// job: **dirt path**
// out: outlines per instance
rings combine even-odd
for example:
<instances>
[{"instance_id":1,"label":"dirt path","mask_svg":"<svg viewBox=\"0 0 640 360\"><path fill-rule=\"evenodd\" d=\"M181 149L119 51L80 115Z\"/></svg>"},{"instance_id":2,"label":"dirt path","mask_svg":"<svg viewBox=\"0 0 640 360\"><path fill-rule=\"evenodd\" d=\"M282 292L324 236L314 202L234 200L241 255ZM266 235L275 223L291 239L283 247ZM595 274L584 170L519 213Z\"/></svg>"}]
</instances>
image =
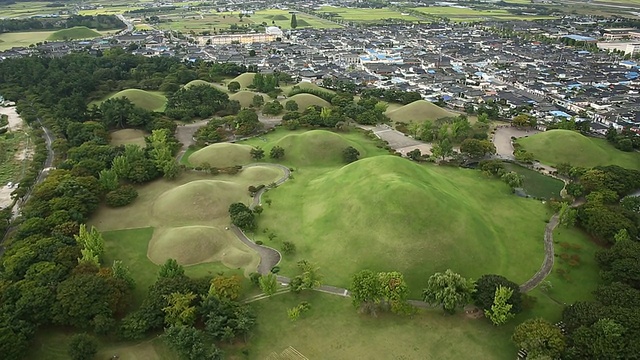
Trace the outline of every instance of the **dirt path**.
<instances>
[{"instance_id":1,"label":"dirt path","mask_svg":"<svg viewBox=\"0 0 640 360\"><path fill-rule=\"evenodd\" d=\"M544 246L545 256L541 268L528 280L524 284L520 285L520 291L524 293L530 291L536 287L551 273L554 263L553 232L559 222L559 214L554 214L546 225L544 233Z\"/></svg>"},{"instance_id":2,"label":"dirt path","mask_svg":"<svg viewBox=\"0 0 640 360\"><path fill-rule=\"evenodd\" d=\"M506 125L500 125L496 130L492 140L496 148L496 153L498 157L505 159L514 160L513 152L514 150L511 138L513 137L518 138L533 135L540 132L537 130L522 130Z\"/></svg>"}]
</instances>

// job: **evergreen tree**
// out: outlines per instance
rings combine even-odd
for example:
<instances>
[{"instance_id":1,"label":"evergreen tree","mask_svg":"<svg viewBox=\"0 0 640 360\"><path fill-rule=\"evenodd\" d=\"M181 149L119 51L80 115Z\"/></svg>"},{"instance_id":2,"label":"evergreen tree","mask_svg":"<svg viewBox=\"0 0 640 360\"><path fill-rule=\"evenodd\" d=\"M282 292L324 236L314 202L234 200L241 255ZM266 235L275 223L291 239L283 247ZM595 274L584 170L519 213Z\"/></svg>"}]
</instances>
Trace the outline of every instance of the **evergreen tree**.
<instances>
[{"instance_id":1,"label":"evergreen tree","mask_svg":"<svg viewBox=\"0 0 640 360\"><path fill-rule=\"evenodd\" d=\"M296 29L297 27L297 22L296 15L294 14L292 14L290 26L292 29Z\"/></svg>"}]
</instances>

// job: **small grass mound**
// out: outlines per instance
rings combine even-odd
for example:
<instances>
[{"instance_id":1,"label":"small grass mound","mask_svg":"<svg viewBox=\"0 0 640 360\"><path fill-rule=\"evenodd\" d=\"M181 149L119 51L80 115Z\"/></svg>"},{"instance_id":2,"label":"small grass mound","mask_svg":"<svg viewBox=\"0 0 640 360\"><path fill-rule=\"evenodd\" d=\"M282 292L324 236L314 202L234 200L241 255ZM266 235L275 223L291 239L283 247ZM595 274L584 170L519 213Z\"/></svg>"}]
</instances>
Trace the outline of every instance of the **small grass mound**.
<instances>
[{"instance_id":1,"label":"small grass mound","mask_svg":"<svg viewBox=\"0 0 640 360\"><path fill-rule=\"evenodd\" d=\"M176 259L181 265L192 265L207 262L219 261L229 268L255 268L258 263L257 255L253 253L250 249L236 239L233 232L215 227L203 226L189 226L172 228L157 232L149 243L148 256L151 261L159 265L163 263L170 258Z\"/></svg>"},{"instance_id":2,"label":"small grass mound","mask_svg":"<svg viewBox=\"0 0 640 360\"><path fill-rule=\"evenodd\" d=\"M167 103L167 98L162 94L158 92L151 92L143 90L137 89L125 89L109 97L110 98L118 98L125 97L129 99L132 103L139 107L151 111L163 112L165 108Z\"/></svg>"},{"instance_id":3,"label":"small grass mound","mask_svg":"<svg viewBox=\"0 0 640 360\"><path fill-rule=\"evenodd\" d=\"M456 115L428 101L422 100L418 100L394 110L388 110L386 114L393 122L421 122L425 120L431 120L431 121L446 117L454 117Z\"/></svg>"},{"instance_id":4,"label":"small grass mound","mask_svg":"<svg viewBox=\"0 0 640 360\"><path fill-rule=\"evenodd\" d=\"M297 19L297 27L311 27L312 25L308 23L308 22L303 19Z\"/></svg>"},{"instance_id":5,"label":"small grass mound","mask_svg":"<svg viewBox=\"0 0 640 360\"><path fill-rule=\"evenodd\" d=\"M282 15L278 14L280 15L268 15L264 17L266 17L273 20L278 21L289 20L291 19L285 16L286 15Z\"/></svg>"},{"instance_id":6,"label":"small grass mound","mask_svg":"<svg viewBox=\"0 0 640 360\"><path fill-rule=\"evenodd\" d=\"M118 130L111 133L111 139L110 144L116 146L129 144L133 144L138 145L141 147L146 147L145 136L149 135L144 131L136 129L121 129L123 130Z\"/></svg>"},{"instance_id":7,"label":"small grass mound","mask_svg":"<svg viewBox=\"0 0 640 360\"><path fill-rule=\"evenodd\" d=\"M540 133L527 137L518 139L518 143L522 145L524 149L534 154L535 158L541 162L551 165L556 165L562 163L569 163L574 166L589 167L608 165L617 165L631 169L640 169L640 154L636 152L623 152L617 149L603 139L587 137L575 131L557 129Z\"/></svg>"},{"instance_id":8,"label":"small grass mound","mask_svg":"<svg viewBox=\"0 0 640 360\"><path fill-rule=\"evenodd\" d=\"M313 83L306 81L302 81L292 86L283 88L283 90L287 93L293 89L293 87L298 87L304 89L310 89L320 91L328 92L333 94L336 92L335 91L321 87Z\"/></svg>"},{"instance_id":9,"label":"small grass mound","mask_svg":"<svg viewBox=\"0 0 640 360\"><path fill-rule=\"evenodd\" d=\"M241 107L243 107L247 108L251 106L253 102L253 98L255 95L259 95L263 96L263 100L265 98L264 96L258 93L250 91L240 91L236 93L229 96L230 100L235 100L239 102Z\"/></svg>"},{"instance_id":10,"label":"small grass mound","mask_svg":"<svg viewBox=\"0 0 640 360\"><path fill-rule=\"evenodd\" d=\"M317 96L311 94L301 93L281 101L282 105L284 106L286 102L293 100L297 103L300 111L304 110L311 106L330 107L331 105L329 102Z\"/></svg>"},{"instance_id":11,"label":"small grass mound","mask_svg":"<svg viewBox=\"0 0 640 360\"><path fill-rule=\"evenodd\" d=\"M297 166L304 166L311 165L315 166L330 165L335 165L343 162L342 153L345 148L352 146L362 152L358 145L352 143L343 137L335 133L324 130L313 130L304 133L287 135L279 140L276 145L283 147L285 150L286 158Z\"/></svg>"},{"instance_id":12,"label":"small grass mound","mask_svg":"<svg viewBox=\"0 0 640 360\"><path fill-rule=\"evenodd\" d=\"M232 203L245 200L247 193L245 188L238 184L229 181L209 180L197 180L174 188L163 193L154 201L152 211L154 217L170 221L203 221L228 216L228 206Z\"/></svg>"},{"instance_id":13,"label":"small grass mound","mask_svg":"<svg viewBox=\"0 0 640 360\"><path fill-rule=\"evenodd\" d=\"M240 75L239 75L235 78L229 81L230 82L236 81L240 84L241 88L246 88L253 83L253 80L256 74L254 73L244 73Z\"/></svg>"},{"instance_id":14,"label":"small grass mound","mask_svg":"<svg viewBox=\"0 0 640 360\"><path fill-rule=\"evenodd\" d=\"M222 168L238 165L243 165L253 162L250 153L252 147L247 145L224 143L219 143L210 145L199 150L190 155L188 159L192 165L199 166L206 163L213 167Z\"/></svg>"},{"instance_id":15,"label":"small grass mound","mask_svg":"<svg viewBox=\"0 0 640 360\"><path fill-rule=\"evenodd\" d=\"M68 40L81 39L85 39L96 38L102 35L96 31L91 29L84 26L71 27L73 28L64 29L56 31L49 36L48 40L53 41Z\"/></svg>"},{"instance_id":16,"label":"small grass mound","mask_svg":"<svg viewBox=\"0 0 640 360\"><path fill-rule=\"evenodd\" d=\"M213 83L208 82L203 80L193 80L183 86L186 88L188 88L192 86L204 85L208 85L213 87L219 90L224 92L228 92L227 86L223 86L219 84Z\"/></svg>"},{"instance_id":17,"label":"small grass mound","mask_svg":"<svg viewBox=\"0 0 640 360\"><path fill-rule=\"evenodd\" d=\"M263 166L254 166L242 170L241 175L243 182L246 182L250 184L259 185L263 184L266 185L282 177L284 173L279 169L273 167Z\"/></svg>"}]
</instances>

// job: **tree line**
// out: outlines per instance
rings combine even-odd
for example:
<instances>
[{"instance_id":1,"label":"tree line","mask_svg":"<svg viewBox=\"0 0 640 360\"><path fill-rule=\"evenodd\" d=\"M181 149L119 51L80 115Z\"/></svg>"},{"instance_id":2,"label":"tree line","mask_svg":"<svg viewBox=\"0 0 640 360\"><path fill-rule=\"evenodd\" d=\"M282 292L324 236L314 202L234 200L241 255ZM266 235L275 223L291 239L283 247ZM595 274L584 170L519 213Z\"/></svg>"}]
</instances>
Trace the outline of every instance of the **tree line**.
<instances>
[{"instance_id":1,"label":"tree line","mask_svg":"<svg viewBox=\"0 0 640 360\"><path fill-rule=\"evenodd\" d=\"M0 20L0 33L16 32L38 30L53 30L69 28L79 26L83 26L101 31L106 30L121 29L127 26L115 16L111 15L73 15L66 18L35 18L13 19L4 19Z\"/></svg>"}]
</instances>

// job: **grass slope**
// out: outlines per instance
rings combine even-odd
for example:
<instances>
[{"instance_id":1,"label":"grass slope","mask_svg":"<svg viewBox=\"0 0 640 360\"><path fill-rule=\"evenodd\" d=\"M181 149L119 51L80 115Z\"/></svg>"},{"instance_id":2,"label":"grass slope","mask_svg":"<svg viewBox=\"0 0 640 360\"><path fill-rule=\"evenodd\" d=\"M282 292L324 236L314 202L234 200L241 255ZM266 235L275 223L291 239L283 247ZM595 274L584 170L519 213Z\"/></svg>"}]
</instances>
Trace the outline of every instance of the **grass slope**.
<instances>
[{"instance_id":1,"label":"grass slope","mask_svg":"<svg viewBox=\"0 0 640 360\"><path fill-rule=\"evenodd\" d=\"M36 31L32 32L18 32L4 33L0 34L0 51L4 51L13 47L27 47L32 44L40 42L46 41L49 36L54 32L52 31Z\"/></svg>"},{"instance_id":2,"label":"grass slope","mask_svg":"<svg viewBox=\"0 0 640 360\"><path fill-rule=\"evenodd\" d=\"M227 89L226 85L222 85L208 82L203 80L193 80L183 86L186 88L188 88L192 86L203 85L208 85L213 87L223 92L228 93L228 89Z\"/></svg>"},{"instance_id":3,"label":"grass slope","mask_svg":"<svg viewBox=\"0 0 640 360\"><path fill-rule=\"evenodd\" d=\"M73 28L64 29L56 31L49 36L47 40L54 41L64 40L83 39L88 39L98 37L102 35L98 32L84 26L71 27Z\"/></svg>"},{"instance_id":4,"label":"grass slope","mask_svg":"<svg viewBox=\"0 0 640 360\"><path fill-rule=\"evenodd\" d=\"M421 122L425 120L435 120L440 118L457 116L455 114L437 106L437 105L425 100L418 100L416 101L398 108L386 111L386 114L393 122L404 122L408 123L413 122Z\"/></svg>"},{"instance_id":5,"label":"grass slope","mask_svg":"<svg viewBox=\"0 0 640 360\"><path fill-rule=\"evenodd\" d=\"M253 162L250 153L252 147L244 145L225 143L218 143L210 145L199 150L190 155L188 159L189 163L198 166L207 163L213 167L221 168L239 165L243 165Z\"/></svg>"},{"instance_id":6,"label":"grass slope","mask_svg":"<svg viewBox=\"0 0 640 360\"><path fill-rule=\"evenodd\" d=\"M128 98L131 102L137 106L150 111L156 111L161 112L165 109L167 102L166 96L159 92L154 92L137 89L127 89L116 93L108 98L117 98L124 97Z\"/></svg>"},{"instance_id":7,"label":"grass slope","mask_svg":"<svg viewBox=\"0 0 640 360\"><path fill-rule=\"evenodd\" d=\"M286 294L252 303L257 315L257 325L248 347L249 353L248 359L267 359L274 352L279 354L291 346L310 359L480 359L511 359L517 350L509 339L512 331L511 326L496 327L484 320L470 320L460 313L453 316L443 316L441 311L427 311L408 318L381 313L376 317L358 314L349 299L316 292L304 292L298 295ZM290 321L285 310L295 306L302 301L310 302L311 309L295 322Z\"/></svg>"},{"instance_id":8,"label":"grass slope","mask_svg":"<svg viewBox=\"0 0 640 360\"><path fill-rule=\"evenodd\" d=\"M281 101L283 107L287 102L292 100L296 102L300 111L307 109L309 107L314 105L322 107L330 107L331 105L329 102L317 96L311 94L301 93L288 98Z\"/></svg>"},{"instance_id":9,"label":"grass slope","mask_svg":"<svg viewBox=\"0 0 640 360\"><path fill-rule=\"evenodd\" d=\"M110 144L116 146L130 144L135 144L140 146L144 148L146 145L145 137L149 134L143 130L133 129L123 129L121 130L116 130L110 134Z\"/></svg>"},{"instance_id":10,"label":"grass slope","mask_svg":"<svg viewBox=\"0 0 640 360\"><path fill-rule=\"evenodd\" d=\"M335 94L335 91L321 87L313 83L306 81L302 81L298 83L293 85L281 87L284 93L287 94L295 87L298 87L304 89L309 89L327 92L330 93Z\"/></svg>"},{"instance_id":11,"label":"grass slope","mask_svg":"<svg viewBox=\"0 0 640 360\"><path fill-rule=\"evenodd\" d=\"M287 160L297 166L315 166L338 165L342 163L342 153L345 148L352 146L362 152L362 148L346 139L340 135L326 130L314 130L302 133L286 135L275 144L284 148Z\"/></svg>"},{"instance_id":12,"label":"grass slope","mask_svg":"<svg viewBox=\"0 0 640 360\"><path fill-rule=\"evenodd\" d=\"M235 81L236 81L240 84L241 88L246 88L253 83L253 80L256 74L257 73L243 73L232 79L227 82L228 83Z\"/></svg>"},{"instance_id":13,"label":"grass slope","mask_svg":"<svg viewBox=\"0 0 640 360\"><path fill-rule=\"evenodd\" d=\"M305 259L315 262L321 268L327 283L339 286L348 286L351 275L361 269L384 270L397 270L404 273L410 286L416 293L431 273L449 268L466 276L475 278L487 273L502 274L517 282L523 282L537 271L543 259L542 233L549 215L539 201L514 197L505 185L499 181L485 178L479 171L419 165L395 156L378 156L360 160L336 170L315 171L302 169L296 172L295 180L269 192L272 203L261 216L259 223L278 235L278 241L291 241L297 245L297 257L285 257L282 266L282 274L294 273L295 261Z\"/></svg>"},{"instance_id":14,"label":"grass slope","mask_svg":"<svg viewBox=\"0 0 640 360\"><path fill-rule=\"evenodd\" d=\"M569 163L574 166L589 167L604 165L618 165L622 167L633 169L640 169L640 153L634 152L623 152L610 145L606 140L588 137L574 131L557 129L548 131L517 140L522 145L524 149L533 153L536 159L543 163L551 165L556 165L560 163Z\"/></svg>"},{"instance_id":15,"label":"grass slope","mask_svg":"<svg viewBox=\"0 0 640 360\"><path fill-rule=\"evenodd\" d=\"M239 91L239 92L232 94L229 96L230 100L235 100L239 102L241 106L247 108L251 106L253 102L253 97L256 95L260 95L266 100L265 96L256 92L248 91Z\"/></svg>"}]
</instances>

